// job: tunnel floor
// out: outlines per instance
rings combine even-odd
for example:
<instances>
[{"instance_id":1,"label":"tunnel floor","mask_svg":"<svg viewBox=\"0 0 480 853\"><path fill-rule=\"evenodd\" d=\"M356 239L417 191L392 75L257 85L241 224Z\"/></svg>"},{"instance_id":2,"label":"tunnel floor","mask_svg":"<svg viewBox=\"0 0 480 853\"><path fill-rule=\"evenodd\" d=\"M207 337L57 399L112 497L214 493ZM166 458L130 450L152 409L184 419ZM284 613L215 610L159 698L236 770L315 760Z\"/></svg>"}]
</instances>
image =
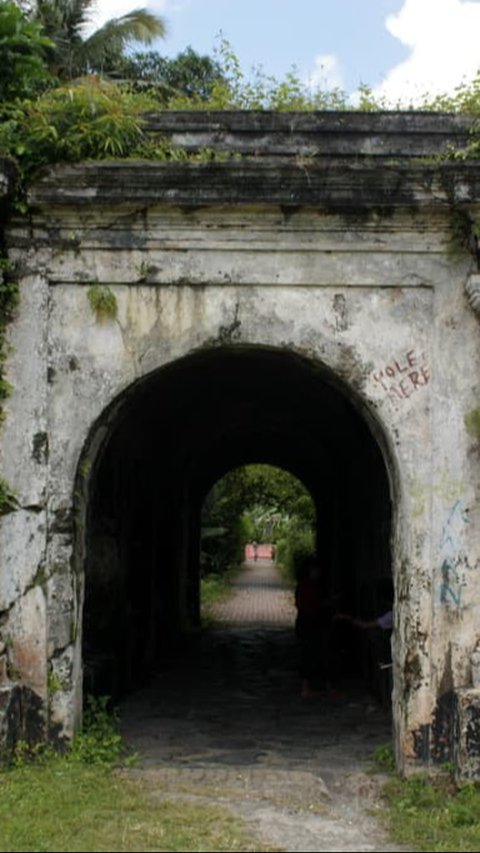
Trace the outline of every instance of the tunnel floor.
<instances>
[{"instance_id":1,"label":"tunnel floor","mask_svg":"<svg viewBox=\"0 0 480 853\"><path fill-rule=\"evenodd\" d=\"M139 754L140 768L132 772L147 775L158 796L193 796L225 803L249 821L264 838L286 850L401 850L389 844L370 812L378 803L378 782L369 772L374 748L391 742L391 712L380 705L355 679L345 684L345 699L303 700L300 695L297 644L293 628L295 614L292 591L286 587L272 562L247 563L233 586L230 598L215 607L213 625L196 637L158 673L148 687L125 698L120 708L122 730L128 744Z\"/></svg>"}]
</instances>

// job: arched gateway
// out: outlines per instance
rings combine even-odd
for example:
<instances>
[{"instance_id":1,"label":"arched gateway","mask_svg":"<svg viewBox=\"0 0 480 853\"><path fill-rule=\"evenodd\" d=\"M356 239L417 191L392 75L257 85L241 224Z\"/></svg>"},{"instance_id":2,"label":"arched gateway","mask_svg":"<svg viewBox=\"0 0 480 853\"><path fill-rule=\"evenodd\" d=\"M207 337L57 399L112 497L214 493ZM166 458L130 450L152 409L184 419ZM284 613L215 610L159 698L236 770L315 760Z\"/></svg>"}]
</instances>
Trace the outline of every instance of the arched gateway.
<instances>
[{"instance_id":1,"label":"arched gateway","mask_svg":"<svg viewBox=\"0 0 480 853\"><path fill-rule=\"evenodd\" d=\"M478 170L475 163L431 159L449 147L467 145L469 126L451 116L391 114L162 113L149 126L186 151L218 150L222 156L206 161L89 163L54 168L31 188L28 218L5 214L5 242L21 286L21 304L8 332L7 377L12 387L2 431L2 475L16 494L19 504L2 518L0 533L0 727L7 744L29 728L38 736L69 737L79 719L89 646L102 645L114 689L132 685L138 672L149 668L161 648L195 626L198 615L198 530L201 502L212 483L233 466L258 460L286 467L303 480L318 506L318 537L337 583L353 587L373 577L392 576L395 584L393 721L398 764L406 770L454 760L460 776L478 776L480 694L472 661L480 636L476 603L480 594L479 449L480 442L478 284L475 252L451 252L452 236L465 245L479 205Z\"/></svg>"}]
</instances>

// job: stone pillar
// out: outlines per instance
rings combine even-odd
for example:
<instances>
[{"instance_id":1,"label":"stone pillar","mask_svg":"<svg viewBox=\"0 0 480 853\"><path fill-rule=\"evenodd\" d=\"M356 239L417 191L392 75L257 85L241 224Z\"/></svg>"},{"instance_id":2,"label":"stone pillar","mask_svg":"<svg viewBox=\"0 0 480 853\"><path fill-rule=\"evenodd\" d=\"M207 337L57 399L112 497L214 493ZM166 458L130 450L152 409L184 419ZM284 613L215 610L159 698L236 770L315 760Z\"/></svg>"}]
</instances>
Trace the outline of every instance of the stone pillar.
<instances>
[{"instance_id":1,"label":"stone pillar","mask_svg":"<svg viewBox=\"0 0 480 853\"><path fill-rule=\"evenodd\" d=\"M8 358L4 375L12 390L5 404L5 420L1 429L0 471L16 498L16 506L0 519L0 713L0 738L10 747L19 739L36 740L44 736L48 719L46 594L47 490L47 473L49 450L47 419L47 330L48 284L42 276L25 276L20 282L20 304L17 317L7 330Z\"/></svg>"}]
</instances>

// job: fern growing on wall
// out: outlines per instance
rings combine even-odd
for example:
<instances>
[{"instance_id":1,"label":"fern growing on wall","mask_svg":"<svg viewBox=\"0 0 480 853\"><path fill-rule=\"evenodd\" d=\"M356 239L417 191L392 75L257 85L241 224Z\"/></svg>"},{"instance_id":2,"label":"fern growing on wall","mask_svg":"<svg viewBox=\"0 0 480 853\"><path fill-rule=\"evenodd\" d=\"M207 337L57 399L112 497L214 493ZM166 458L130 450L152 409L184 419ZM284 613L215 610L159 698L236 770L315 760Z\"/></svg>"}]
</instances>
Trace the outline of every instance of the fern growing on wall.
<instances>
[{"instance_id":1,"label":"fern growing on wall","mask_svg":"<svg viewBox=\"0 0 480 853\"><path fill-rule=\"evenodd\" d=\"M115 295L108 286L102 286L98 284L94 284L90 286L87 294L90 306L98 322L102 322L116 319L118 307Z\"/></svg>"}]
</instances>

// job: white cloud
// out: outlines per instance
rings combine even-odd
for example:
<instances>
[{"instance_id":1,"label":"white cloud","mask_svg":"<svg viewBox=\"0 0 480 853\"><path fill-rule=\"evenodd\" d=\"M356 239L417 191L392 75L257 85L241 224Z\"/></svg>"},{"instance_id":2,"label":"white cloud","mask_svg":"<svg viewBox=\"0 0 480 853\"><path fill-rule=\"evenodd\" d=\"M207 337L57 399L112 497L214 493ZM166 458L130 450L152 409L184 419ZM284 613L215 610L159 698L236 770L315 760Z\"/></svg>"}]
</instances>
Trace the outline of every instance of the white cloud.
<instances>
[{"instance_id":1,"label":"white cloud","mask_svg":"<svg viewBox=\"0 0 480 853\"><path fill-rule=\"evenodd\" d=\"M308 87L312 89L316 89L329 90L337 88L344 89L344 82L342 69L337 57L333 54L323 54L317 56L314 61L313 69L308 74L305 82Z\"/></svg>"},{"instance_id":2,"label":"white cloud","mask_svg":"<svg viewBox=\"0 0 480 853\"><path fill-rule=\"evenodd\" d=\"M391 103L417 101L427 92L433 95L451 91L463 81L470 81L475 75L480 66L480 3L472 0L406 0L398 13L387 17L385 24L390 33L410 49L410 55L402 62L390 70L382 84L375 89L375 94L385 96Z\"/></svg>"}]
</instances>

